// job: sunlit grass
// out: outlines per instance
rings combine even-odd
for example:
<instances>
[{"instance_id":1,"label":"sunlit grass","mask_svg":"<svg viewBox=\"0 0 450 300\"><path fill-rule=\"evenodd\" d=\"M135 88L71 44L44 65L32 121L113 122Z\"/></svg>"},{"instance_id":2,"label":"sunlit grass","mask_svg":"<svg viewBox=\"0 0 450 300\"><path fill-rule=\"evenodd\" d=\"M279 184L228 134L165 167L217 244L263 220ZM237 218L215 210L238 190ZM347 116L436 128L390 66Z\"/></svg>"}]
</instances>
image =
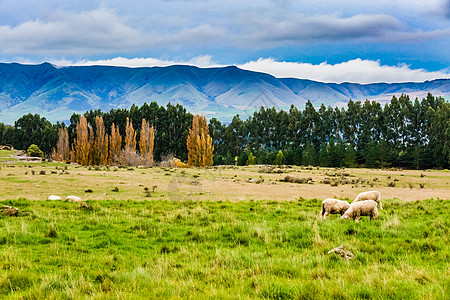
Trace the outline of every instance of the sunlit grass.
<instances>
[{"instance_id":1,"label":"sunlit grass","mask_svg":"<svg viewBox=\"0 0 450 300\"><path fill-rule=\"evenodd\" d=\"M350 299L374 298L385 299L446 299L449 294L449 253L450 205L447 200L428 200L412 202L397 200L384 200L379 220L371 221L363 217L360 223L341 220L335 215L324 221L318 219L321 200L271 201L141 201L112 200L90 201L94 211L79 210L76 204L64 201L32 201L22 198L0 202L2 204L16 206L22 211L32 211L30 216L0 218L0 297L15 299L24 298L34 299L133 298L212 298L329 299L333 298ZM356 258L348 262L327 251L344 243Z\"/></svg>"}]
</instances>

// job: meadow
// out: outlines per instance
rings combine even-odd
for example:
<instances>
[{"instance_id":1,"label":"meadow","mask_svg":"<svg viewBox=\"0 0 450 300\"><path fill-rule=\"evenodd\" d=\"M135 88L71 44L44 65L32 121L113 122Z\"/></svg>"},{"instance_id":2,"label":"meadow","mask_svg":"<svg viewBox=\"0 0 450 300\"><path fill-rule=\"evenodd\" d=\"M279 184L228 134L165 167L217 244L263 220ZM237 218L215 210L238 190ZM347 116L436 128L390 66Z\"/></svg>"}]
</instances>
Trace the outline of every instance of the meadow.
<instances>
[{"instance_id":1,"label":"meadow","mask_svg":"<svg viewBox=\"0 0 450 300\"><path fill-rule=\"evenodd\" d=\"M48 162L40 163L20 162L8 157L8 151L0 154L0 204L20 208L19 217L0 217L0 298L11 299L140 299L163 298L228 299L448 299L450 292L449 208L450 173L446 171L420 171L356 169L278 168L263 166L199 169L84 167ZM329 197L352 199L361 190L376 189L382 192L384 210L379 210L380 218L371 222L364 216L359 223L341 220L335 214L325 221L318 218L322 199ZM347 261L328 251L342 244L356 256L353 260ZM63 200L68 195L78 195L91 205L92 209L79 208L77 204ZM46 201L50 194L62 196L62 201Z\"/></svg>"}]
</instances>

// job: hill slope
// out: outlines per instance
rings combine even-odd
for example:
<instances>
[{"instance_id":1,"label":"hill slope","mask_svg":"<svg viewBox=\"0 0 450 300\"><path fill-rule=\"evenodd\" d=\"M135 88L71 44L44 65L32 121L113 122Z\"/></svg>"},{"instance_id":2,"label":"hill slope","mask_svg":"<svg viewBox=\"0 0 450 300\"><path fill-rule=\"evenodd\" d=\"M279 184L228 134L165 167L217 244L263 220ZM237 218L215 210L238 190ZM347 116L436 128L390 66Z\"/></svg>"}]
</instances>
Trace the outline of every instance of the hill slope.
<instances>
[{"instance_id":1,"label":"hill slope","mask_svg":"<svg viewBox=\"0 0 450 300\"><path fill-rule=\"evenodd\" d=\"M36 65L8 64L0 63L0 122L11 123L22 115L29 113L38 113L52 121L67 120L73 112L82 112L93 109L109 110L113 108L129 108L132 104L141 105L145 102L157 101L161 106L170 103L180 103L193 113L202 113L210 117L214 116L225 121L236 113L252 110L261 106L287 108L292 104L303 108L308 99L314 104L339 105L345 104L349 99L358 100L372 99L386 102L395 94L407 93L412 97L424 97L428 92L448 98L450 94L450 79L433 80L420 83L377 83L364 85L351 83L337 84L290 78L276 78L268 74L243 70L233 66L218 68L200 68L191 66L177 65L167 67L135 68L96 66L59 68L47 63Z\"/></svg>"}]
</instances>

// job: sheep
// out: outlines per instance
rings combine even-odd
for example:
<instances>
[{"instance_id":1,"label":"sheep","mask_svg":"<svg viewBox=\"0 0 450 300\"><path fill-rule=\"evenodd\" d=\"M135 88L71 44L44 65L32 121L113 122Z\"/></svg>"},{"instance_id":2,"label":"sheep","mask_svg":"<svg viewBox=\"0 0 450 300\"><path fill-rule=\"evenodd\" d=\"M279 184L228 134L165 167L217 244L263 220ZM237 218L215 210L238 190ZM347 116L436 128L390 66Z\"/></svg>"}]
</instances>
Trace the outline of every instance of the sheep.
<instances>
[{"instance_id":1,"label":"sheep","mask_svg":"<svg viewBox=\"0 0 450 300\"><path fill-rule=\"evenodd\" d=\"M371 221L373 217L374 218L378 218L378 215L377 204L375 201L371 200L365 200L363 201L353 202L347 210L340 218L346 220L351 218L358 222L361 216L369 216Z\"/></svg>"},{"instance_id":2,"label":"sheep","mask_svg":"<svg viewBox=\"0 0 450 300\"><path fill-rule=\"evenodd\" d=\"M350 204L346 201L339 200L331 198L328 198L322 201L322 209L320 213L320 217L324 219L330 214L338 214L342 215L349 208Z\"/></svg>"},{"instance_id":3,"label":"sheep","mask_svg":"<svg viewBox=\"0 0 450 300\"><path fill-rule=\"evenodd\" d=\"M378 191L366 191L368 192L363 192L357 195L357 196L353 202L351 203L353 203L366 200L372 200L376 202L380 207L380 209L384 209L382 208L381 199L381 193Z\"/></svg>"},{"instance_id":4,"label":"sheep","mask_svg":"<svg viewBox=\"0 0 450 300\"><path fill-rule=\"evenodd\" d=\"M67 196L66 199L70 202L80 202L82 201L80 197L76 196Z\"/></svg>"},{"instance_id":5,"label":"sheep","mask_svg":"<svg viewBox=\"0 0 450 300\"><path fill-rule=\"evenodd\" d=\"M61 200L61 197L54 195L50 195L48 198L48 200Z\"/></svg>"}]
</instances>

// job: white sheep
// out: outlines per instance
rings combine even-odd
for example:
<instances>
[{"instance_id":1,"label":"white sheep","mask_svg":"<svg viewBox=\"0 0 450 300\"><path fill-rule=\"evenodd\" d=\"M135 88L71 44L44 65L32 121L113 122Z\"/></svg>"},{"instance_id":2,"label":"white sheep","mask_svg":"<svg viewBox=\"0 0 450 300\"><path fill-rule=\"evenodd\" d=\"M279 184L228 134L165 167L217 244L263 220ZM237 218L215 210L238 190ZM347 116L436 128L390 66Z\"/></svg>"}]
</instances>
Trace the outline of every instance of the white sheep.
<instances>
[{"instance_id":1,"label":"white sheep","mask_svg":"<svg viewBox=\"0 0 450 300\"><path fill-rule=\"evenodd\" d=\"M331 198L328 198L322 201L322 209L320 213L320 217L324 219L330 214L338 214L342 215L349 208L350 204L346 201L339 200Z\"/></svg>"},{"instance_id":2,"label":"white sheep","mask_svg":"<svg viewBox=\"0 0 450 300\"><path fill-rule=\"evenodd\" d=\"M380 209L382 209L381 198L381 193L378 191L366 191L368 192L363 192L357 195L357 196L353 202L351 203L360 202L358 201L372 200L376 202L380 207Z\"/></svg>"},{"instance_id":3,"label":"white sheep","mask_svg":"<svg viewBox=\"0 0 450 300\"><path fill-rule=\"evenodd\" d=\"M66 199L70 202L80 202L82 201L80 197L76 196L67 196Z\"/></svg>"},{"instance_id":4,"label":"white sheep","mask_svg":"<svg viewBox=\"0 0 450 300\"><path fill-rule=\"evenodd\" d=\"M378 215L377 204L375 201L371 200L365 200L363 201L353 202L347 210L341 217L341 219L349 219L351 218L358 222L361 216L369 216L371 221L373 217L374 218L378 218Z\"/></svg>"},{"instance_id":5,"label":"white sheep","mask_svg":"<svg viewBox=\"0 0 450 300\"><path fill-rule=\"evenodd\" d=\"M54 195L50 195L48 198L48 200L61 200L61 197Z\"/></svg>"}]
</instances>

